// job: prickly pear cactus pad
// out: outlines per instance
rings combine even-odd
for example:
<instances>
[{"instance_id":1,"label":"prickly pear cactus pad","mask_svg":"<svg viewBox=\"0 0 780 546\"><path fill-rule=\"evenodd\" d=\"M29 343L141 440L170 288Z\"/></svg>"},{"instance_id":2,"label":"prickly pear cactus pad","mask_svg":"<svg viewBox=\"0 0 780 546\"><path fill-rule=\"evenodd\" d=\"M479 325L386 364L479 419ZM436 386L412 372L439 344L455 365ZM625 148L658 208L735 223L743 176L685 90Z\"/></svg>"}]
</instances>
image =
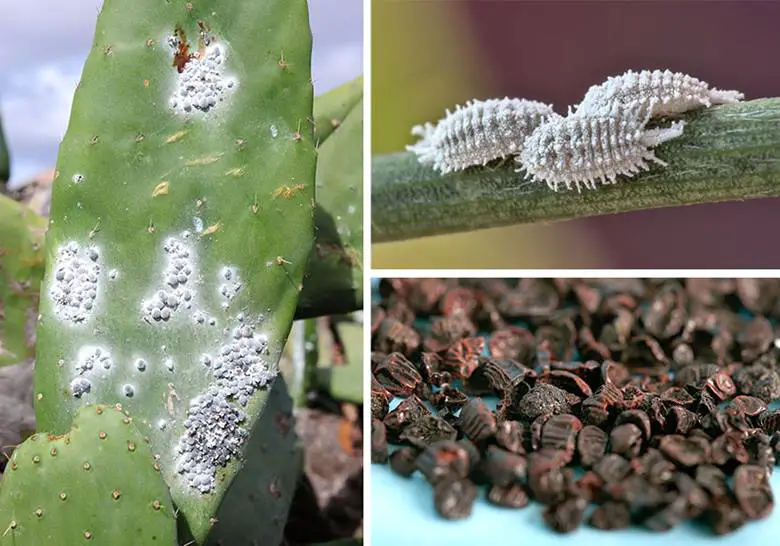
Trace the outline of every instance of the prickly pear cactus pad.
<instances>
[{"instance_id":1,"label":"prickly pear cactus pad","mask_svg":"<svg viewBox=\"0 0 780 546\"><path fill-rule=\"evenodd\" d=\"M299 316L318 316L322 314L348 313L362 308L363 255L362 251L363 229L363 179L362 175L363 149L363 110L362 89L358 91L353 85L363 81L360 77L315 99L314 106L317 134L332 120L338 127L319 140L317 174L317 209L315 214L316 236L315 249L311 258L298 305ZM326 309L330 312L322 313Z\"/></svg>"},{"instance_id":2,"label":"prickly pear cactus pad","mask_svg":"<svg viewBox=\"0 0 780 546\"><path fill-rule=\"evenodd\" d=\"M315 124L315 138L319 146L326 141L342 124L347 115L352 111L363 98L363 76L360 76L314 99L313 109Z\"/></svg>"},{"instance_id":3,"label":"prickly pear cactus pad","mask_svg":"<svg viewBox=\"0 0 780 546\"><path fill-rule=\"evenodd\" d=\"M58 436L41 433L31 436L15 451L7 465L0 492L0 546L35 546L47 544L75 545L86 544L119 546L126 545L172 545L176 543L176 522L172 502L153 456L143 436L126 413L110 406L86 406L78 412L69 433Z\"/></svg>"},{"instance_id":4,"label":"prickly pear cactus pad","mask_svg":"<svg viewBox=\"0 0 780 546\"><path fill-rule=\"evenodd\" d=\"M227 487L242 466L243 452L258 419L266 418L267 391L275 380L279 355L290 328L306 263L311 249L315 155L312 134L311 40L306 0L214 1L106 0L98 20L95 40L76 93L68 129L60 149L47 243L47 273L43 285L36 378L37 416L42 429L63 432L76 408L88 403L124 403L149 439L175 501L198 543L202 541Z\"/></svg>"},{"instance_id":5,"label":"prickly pear cactus pad","mask_svg":"<svg viewBox=\"0 0 780 546\"><path fill-rule=\"evenodd\" d=\"M0 194L0 366L19 363L35 356L35 332L40 284L44 269L42 241L46 226L45 221L26 206Z\"/></svg>"}]
</instances>

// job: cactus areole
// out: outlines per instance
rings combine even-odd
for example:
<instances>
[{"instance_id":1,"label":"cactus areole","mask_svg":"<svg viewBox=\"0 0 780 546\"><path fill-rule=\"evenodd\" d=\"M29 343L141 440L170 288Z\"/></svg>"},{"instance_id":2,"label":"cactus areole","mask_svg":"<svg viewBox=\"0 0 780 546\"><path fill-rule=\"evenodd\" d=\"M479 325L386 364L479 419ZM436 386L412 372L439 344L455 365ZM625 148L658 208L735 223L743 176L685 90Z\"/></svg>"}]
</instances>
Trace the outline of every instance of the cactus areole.
<instances>
[{"instance_id":1,"label":"cactus areole","mask_svg":"<svg viewBox=\"0 0 780 546\"><path fill-rule=\"evenodd\" d=\"M105 0L95 37L74 101L68 130L60 148L46 249L47 271L42 288L36 373L36 412L41 429L64 433L75 411L84 404L121 402L149 440L173 497L196 540L202 541L220 502L241 464L257 420L268 418L267 394L277 375L278 356L289 331L313 237L312 219L315 154L311 128L310 34L305 0L162 2L155 0Z\"/></svg>"}]
</instances>

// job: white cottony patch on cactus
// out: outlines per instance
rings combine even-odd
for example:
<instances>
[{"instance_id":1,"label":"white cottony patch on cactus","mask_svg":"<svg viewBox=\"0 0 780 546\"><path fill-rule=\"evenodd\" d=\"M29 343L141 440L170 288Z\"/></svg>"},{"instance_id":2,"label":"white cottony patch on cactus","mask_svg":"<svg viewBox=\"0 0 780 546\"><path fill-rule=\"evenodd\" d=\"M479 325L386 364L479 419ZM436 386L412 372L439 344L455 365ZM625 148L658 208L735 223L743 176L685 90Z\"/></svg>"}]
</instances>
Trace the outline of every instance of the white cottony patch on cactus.
<instances>
[{"instance_id":1,"label":"white cottony patch on cactus","mask_svg":"<svg viewBox=\"0 0 780 546\"><path fill-rule=\"evenodd\" d=\"M59 248L54 266L54 271L49 290L49 294L53 302L56 315L60 318L77 324L82 323L88 319L94 307L98 293L99 286L100 264L100 253L96 247L81 248L79 244L74 241L70 241Z\"/></svg>"},{"instance_id":2,"label":"white cottony patch on cactus","mask_svg":"<svg viewBox=\"0 0 780 546\"><path fill-rule=\"evenodd\" d=\"M191 248L178 239L171 237L165 241L163 248L166 254L166 267L162 275L162 287L151 297L143 301L141 310L144 317L148 322L153 323L167 322L177 310L183 307L187 309L191 308L194 294L187 285L193 273L194 265Z\"/></svg>"},{"instance_id":3,"label":"white cottony patch on cactus","mask_svg":"<svg viewBox=\"0 0 780 546\"><path fill-rule=\"evenodd\" d=\"M234 267L226 267L228 266L222 268L219 274L219 280L223 283L219 285L219 293L225 301L224 303L229 303L238 294L242 287L242 284L239 278L237 269Z\"/></svg>"},{"instance_id":4,"label":"white cottony patch on cactus","mask_svg":"<svg viewBox=\"0 0 780 546\"><path fill-rule=\"evenodd\" d=\"M85 176L81 173L77 173L73 175L72 180L74 183L78 184L84 181L85 180Z\"/></svg>"},{"instance_id":5,"label":"white cottony patch on cactus","mask_svg":"<svg viewBox=\"0 0 780 546\"><path fill-rule=\"evenodd\" d=\"M175 91L170 99L170 107L179 114L190 114L196 112L209 112L225 99L227 92L236 86L236 79L225 76L226 52L224 46L220 44L212 44L187 62L178 77ZM175 50L178 46L178 38L174 37L168 42Z\"/></svg>"},{"instance_id":6,"label":"white cottony patch on cactus","mask_svg":"<svg viewBox=\"0 0 780 546\"><path fill-rule=\"evenodd\" d=\"M268 341L265 335L256 333L251 325L242 324L233 330L231 338L217 350L216 356L205 354L201 356L201 364L210 369L216 381L206 392L191 401L185 425L185 430L176 447L177 471L183 475L189 486L203 493L213 490L216 484L215 479L217 467L226 465L230 460L239 456L241 448L248 434L240 425L247 417L235 404L246 406L250 397L258 390L268 385L276 376L278 371L270 369L265 359L268 353Z\"/></svg>"},{"instance_id":7,"label":"white cottony patch on cactus","mask_svg":"<svg viewBox=\"0 0 780 546\"><path fill-rule=\"evenodd\" d=\"M216 485L216 475L217 467L224 466L232 459L240 456L241 448L249 434L241 425L248 417L234 405L229 403L217 387L210 387L205 393L196 397L191 401L184 424L185 430L176 447L177 459L176 469L184 478L189 486L203 493L209 493Z\"/></svg>"},{"instance_id":8,"label":"white cottony patch on cactus","mask_svg":"<svg viewBox=\"0 0 780 546\"><path fill-rule=\"evenodd\" d=\"M278 136L278 129L276 125L274 124L273 123L270 127L270 132L272 137L275 138Z\"/></svg>"},{"instance_id":9,"label":"white cottony patch on cactus","mask_svg":"<svg viewBox=\"0 0 780 546\"><path fill-rule=\"evenodd\" d=\"M70 388L72 393L74 397L79 398L83 395L87 393L91 390L92 384L88 379L81 377L75 377L70 383Z\"/></svg>"},{"instance_id":10,"label":"white cottony patch on cactus","mask_svg":"<svg viewBox=\"0 0 780 546\"><path fill-rule=\"evenodd\" d=\"M113 361L109 352L99 347L89 346L80 348L75 367L76 374L83 375L93 371L97 368L109 369L113 366Z\"/></svg>"},{"instance_id":11,"label":"white cottony patch on cactus","mask_svg":"<svg viewBox=\"0 0 780 546\"><path fill-rule=\"evenodd\" d=\"M92 382L84 376L91 376L95 374L100 370L105 371L111 369L114 363L108 350L96 346L83 346L78 352L74 369L76 376L70 383L71 391L74 397L78 398L91 390Z\"/></svg>"},{"instance_id":12,"label":"white cottony patch on cactus","mask_svg":"<svg viewBox=\"0 0 780 546\"><path fill-rule=\"evenodd\" d=\"M263 357L267 355L268 340L264 335L256 334L250 326L245 325L233 330L233 341L222 346L217 357L211 366L212 371L217 380L217 385L222 393L228 398L236 401L243 406L247 404L250 396L259 389L267 385L277 374L276 370L270 370Z\"/></svg>"}]
</instances>

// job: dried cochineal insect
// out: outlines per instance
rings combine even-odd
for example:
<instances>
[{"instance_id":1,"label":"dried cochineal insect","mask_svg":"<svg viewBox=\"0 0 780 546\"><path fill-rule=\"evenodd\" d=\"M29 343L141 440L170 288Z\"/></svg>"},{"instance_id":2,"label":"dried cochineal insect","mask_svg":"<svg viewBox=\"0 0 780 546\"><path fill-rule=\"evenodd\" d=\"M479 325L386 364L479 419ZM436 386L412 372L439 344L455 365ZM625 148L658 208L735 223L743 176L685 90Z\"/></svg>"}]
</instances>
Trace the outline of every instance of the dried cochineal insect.
<instances>
[{"instance_id":1,"label":"dried cochineal insect","mask_svg":"<svg viewBox=\"0 0 780 546\"><path fill-rule=\"evenodd\" d=\"M441 481L434 486L434 505L438 513L444 518L453 520L466 518L470 515L477 496L477 488L473 483L465 479L453 479Z\"/></svg>"},{"instance_id":2,"label":"dried cochineal insect","mask_svg":"<svg viewBox=\"0 0 780 546\"><path fill-rule=\"evenodd\" d=\"M386 282L381 308L414 310L404 320L420 338L422 350L404 354L372 353L372 460L387 465L399 480L418 473L430 483L436 511L445 519L467 518L482 488L482 498L496 506L521 508L533 501L544 504L543 519L554 532L570 532L580 525L588 504L596 504L587 524L598 529L620 529L635 524L652 531L666 531L690 519L705 524L715 534L729 533L772 512L774 500L768 477L780 458L780 410L770 409L778 383L773 339L768 348L765 320L742 321L734 313L733 288L718 288L718 298L704 298L701 286L668 279L587 281L600 296L573 308L584 283L538 279L519 281L436 280L423 290L421 282ZM457 321L439 321L437 330L428 326L439 311L452 318L466 311L480 334L466 338ZM438 294L424 312L408 299L431 300L426 290ZM568 362L571 346L593 362ZM455 314L443 313L442 294L447 294ZM601 354L591 348L596 338L610 349ZM507 326L520 318L527 327L514 330ZM391 412L393 395L406 398ZM495 342L483 348L484 331ZM686 347L684 359L677 361L677 348ZM575 470L584 467L586 473L575 479ZM490 354L494 346L503 357ZM519 362L506 357L523 355ZM494 395L501 400L493 410ZM715 339L726 340L717 349Z\"/></svg>"},{"instance_id":3,"label":"dried cochineal insect","mask_svg":"<svg viewBox=\"0 0 780 546\"><path fill-rule=\"evenodd\" d=\"M481 443L495 436L497 429L496 416L481 399L475 398L469 401L461 409L458 423L458 427L463 434L472 441L476 443Z\"/></svg>"},{"instance_id":4,"label":"dried cochineal insect","mask_svg":"<svg viewBox=\"0 0 780 546\"><path fill-rule=\"evenodd\" d=\"M582 101L576 108L577 113L599 114L610 110L615 103L627 108L639 105L650 107L652 117L682 113L697 108L738 102L744 98L744 94L737 91L727 91L711 88L706 82L682 73L674 73L669 70L644 70L637 72L630 70L621 75L610 77L602 84L590 87Z\"/></svg>"},{"instance_id":5,"label":"dried cochineal insect","mask_svg":"<svg viewBox=\"0 0 780 546\"><path fill-rule=\"evenodd\" d=\"M582 188L595 189L599 181L605 184L615 183L619 176L631 177L640 171L650 169L649 160L665 167L667 163L656 156L652 148L683 134L684 121L673 122L670 127L649 129L645 127L650 118L651 111L648 107L637 106L627 109L616 105L608 112L590 115L571 114L566 117L557 117L537 128L526 141L524 148L517 160L526 173L526 178L542 181L553 191L577 189L578 193Z\"/></svg>"},{"instance_id":6,"label":"dried cochineal insect","mask_svg":"<svg viewBox=\"0 0 780 546\"><path fill-rule=\"evenodd\" d=\"M490 161L517 154L522 151L525 140L534 130L554 114L552 106L540 102L521 99L507 99L476 100L467 102L465 106L457 106L454 112L447 110L446 116L435 125L428 123L413 127L412 134L422 138L416 144L407 146L407 150L416 153L419 163L429 165L444 174L465 169L471 166L485 165Z\"/></svg>"}]
</instances>

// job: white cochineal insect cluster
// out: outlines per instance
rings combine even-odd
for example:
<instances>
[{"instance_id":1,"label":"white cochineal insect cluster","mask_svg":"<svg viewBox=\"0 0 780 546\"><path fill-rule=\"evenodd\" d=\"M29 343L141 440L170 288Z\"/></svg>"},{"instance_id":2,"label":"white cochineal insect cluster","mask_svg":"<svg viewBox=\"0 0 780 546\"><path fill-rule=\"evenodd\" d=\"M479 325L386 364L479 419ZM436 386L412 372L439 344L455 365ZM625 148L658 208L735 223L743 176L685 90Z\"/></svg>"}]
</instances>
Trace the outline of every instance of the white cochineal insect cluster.
<instances>
[{"instance_id":1,"label":"white cochineal insect cluster","mask_svg":"<svg viewBox=\"0 0 780 546\"><path fill-rule=\"evenodd\" d=\"M520 152L527 136L553 114L552 106L540 102L520 99L507 98L502 99L478 100L468 102L465 106L457 106L454 112L447 110L446 116L435 125L428 123L412 128L412 134L422 138L415 144L407 146L407 150L414 152L420 163L430 165L435 169L445 174L478 165L484 165L493 160L514 155Z\"/></svg>"},{"instance_id":2,"label":"white cochineal insect cluster","mask_svg":"<svg viewBox=\"0 0 780 546\"><path fill-rule=\"evenodd\" d=\"M193 272L194 267L192 251L183 241L172 236L164 242L163 249L166 255L166 267L162 275L162 287L151 297L142 302L142 313L147 322L158 323L168 321L181 306L189 310L192 306L193 293L187 286Z\"/></svg>"},{"instance_id":3,"label":"white cochineal insect cluster","mask_svg":"<svg viewBox=\"0 0 780 546\"><path fill-rule=\"evenodd\" d=\"M204 394L191 400L185 425L185 432L176 447L178 472L183 475L189 486L197 489L202 493L207 493L215 487L217 467L226 465L231 459L240 455L240 450L247 437L246 430L240 426L246 419L246 414L230 402L246 406L251 395L275 378L278 372L270 368L264 359L268 351L267 337L255 332L252 326L243 324L233 330L232 338L219 349L217 356L203 355L201 362L211 370L217 382Z\"/></svg>"},{"instance_id":4,"label":"white cochineal insect cluster","mask_svg":"<svg viewBox=\"0 0 780 546\"><path fill-rule=\"evenodd\" d=\"M239 278L237 271L234 267L224 267L220 273L220 279L221 283L219 287L220 296L223 298L222 306L223 310L228 308L231 300L236 297L242 288L242 284Z\"/></svg>"},{"instance_id":5,"label":"white cochineal insect cluster","mask_svg":"<svg viewBox=\"0 0 780 546\"><path fill-rule=\"evenodd\" d=\"M263 387L276 376L276 372L269 369L263 357L266 355L268 343L265 336L255 334L250 326L245 325L236 329L233 334L233 340L221 348L219 354L211 365L212 371L217 380L217 384L221 391L229 398L234 400L243 406L247 405L250 396L259 389Z\"/></svg>"},{"instance_id":6,"label":"white cochineal insect cluster","mask_svg":"<svg viewBox=\"0 0 780 546\"><path fill-rule=\"evenodd\" d=\"M67 363L65 357L57 364L68 372L70 395L86 403L89 398L106 394L96 387L114 385L120 395L128 399L138 398L145 394L139 374L147 374L154 370L167 369L172 378L162 408L167 417L155 419L158 430L164 430L177 423L175 403L179 396L173 386L180 368L204 367L196 372L207 379L207 385L188 400L186 418L179 421L184 431L171 447L174 467L186 485L196 494L207 494L217 486L217 469L241 455L241 449L249 435L243 424L249 419L244 410L254 394L270 385L279 373L268 361L270 353L268 336L256 330L264 315L248 318L243 310L223 318L236 326L232 330L226 327L215 339L213 332L205 337L199 336L183 345L202 354L200 361L190 353L170 353L167 343L160 347L162 354L159 361L149 362L139 354L115 355L98 341L80 346ZM218 321L194 300L204 279L196 259L197 242L187 230L164 240L162 247L164 261L153 282L153 295L141 302L138 320L173 337L195 330L202 332L200 325L216 326ZM77 323L87 319L97 297L102 257L96 246L83 248L72 240L59 248L50 289L52 301L60 318ZM235 302L244 287L238 267L221 263L217 268L208 292L203 291L204 299L223 304ZM183 329L169 330L174 312L186 315L192 319L174 323ZM107 277L115 279L120 275L108 272Z\"/></svg>"},{"instance_id":7,"label":"white cochineal insect cluster","mask_svg":"<svg viewBox=\"0 0 780 546\"><path fill-rule=\"evenodd\" d=\"M535 131L527 140L525 149L518 159L527 172L526 177L542 180L555 192L562 188L579 190L583 187L595 189L598 181L605 183L614 183L620 175L630 177L640 171L649 169L649 161L665 166L665 162L656 157L652 148L664 142L683 135L684 121L674 122L671 127L659 129L645 129L650 113L647 108L637 107L627 111L615 106L612 111L590 116L572 114L566 117L558 117Z\"/></svg>"},{"instance_id":8,"label":"white cochineal insect cluster","mask_svg":"<svg viewBox=\"0 0 780 546\"><path fill-rule=\"evenodd\" d=\"M621 75L608 78L604 83L590 87L580 104L576 106L576 111L580 113L596 114L601 113L609 114L615 102L628 109L637 106L645 106L650 108L652 117L679 114L701 107L734 103L744 99L744 94L731 90L726 91L712 88L706 82L682 73L675 73L668 70L645 70L637 72L630 70Z\"/></svg>"},{"instance_id":9,"label":"white cochineal insect cluster","mask_svg":"<svg viewBox=\"0 0 780 546\"><path fill-rule=\"evenodd\" d=\"M70 241L59 248L54 266L54 276L50 286L49 293L54 306L55 314L61 319L77 324L85 322L90 316L95 305L99 287L99 279L101 271L100 260L100 253L96 247L82 248L76 241Z\"/></svg>"},{"instance_id":10,"label":"white cochineal insect cluster","mask_svg":"<svg viewBox=\"0 0 780 546\"><path fill-rule=\"evenodd\" d=\"M225 99L226 93L235 86L235 80L225 76L225 53L221 44L213 44L187 62L182 71L178 76L176 88L170 100L170 107L179 114L190 114L196 111L207 113ZM175 51L179 46L178 37L170 37L169 44Z\"/></svg>"},{"instance_id":11,"label":"white cochineal insect cluster","mask_svg":"<svg viewBox=\"0 0 780 546\"><path fill-rule=\"evenodd\" d=\"M183 475L189 486L203 493L209 493L216 485L216 469L220 466L224 466L232 459L240 456L242 446L248 436L246 429L241 426L248 416L234 405L229 403L223 393L216 387L210 387L206 392L192 399L188 411L188 415L184 423L186 432L180 439L176 447L178 455L176 470Z\"/></svg>"},{"instance_id":12,"label":"white cochineal insect cluster","mask_svg":"<svg viewBox=\"0 0 780 546\"><path fill-rule=\"evenodd\" d=\"M597 188L597 182L614 183L620 177L631 177L639 171L649 169L650 162L665 166L665 162L655 156L652 148L683 134L684 122L679 120L664 128L645 128L652 118L680 114L698 108L737 102L745 98L741 92L718 90L691 76L666 70L646 70L638 72L630 70L589 89L582 101L564 117L553 112L552 107L536 102L509 98L473 102L450 113L436 125L429 123L413 127L412 134L423 137L421 141L406 148L416 154L419 162L445 173L485 164L494 159L513 156L530 178L545 183L551 190ZM504 104L507 111L500 113L499 103ZM520 108L508 104L525 106Z\"/></svg>"},{"instance_id":13,"label":"white cochineal insect cluster","mask_svg":"<svg viewBox=\"0 0 780 546\"><path fill-rule=\"evenodd\" d=\"M113 361L109 352L99 347L85 346L80 349L74 368L76 375L70 384L71 391L74 397L79 398L90 391L92 387L92 381L90 378L99 373L101 369L104 371L110 370L113 365Z\"/></svg>"}]
</instances>

